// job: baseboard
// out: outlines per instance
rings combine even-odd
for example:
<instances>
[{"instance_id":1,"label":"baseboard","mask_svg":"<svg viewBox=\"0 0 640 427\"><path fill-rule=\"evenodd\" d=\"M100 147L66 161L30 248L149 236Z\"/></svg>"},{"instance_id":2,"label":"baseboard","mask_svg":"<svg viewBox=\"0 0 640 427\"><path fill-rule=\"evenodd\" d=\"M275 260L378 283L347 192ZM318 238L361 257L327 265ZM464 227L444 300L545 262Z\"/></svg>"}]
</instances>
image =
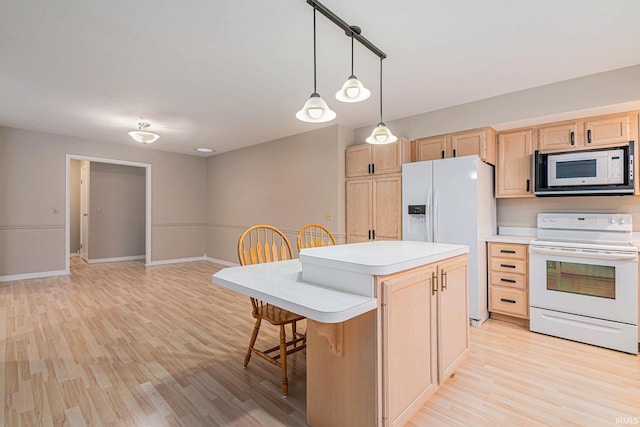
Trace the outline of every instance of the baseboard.
<instances>
[{"instance_id":1,"label":"baseboard","mask_svg":"<svg viewBox=\"0 0 640 427\"><path fill-rule=\"evenodd\" d=\"M140 255L138 256L117 257L111 258L89 259L88 258L87 263L91 264L96 263L120 262L122 261L143 260L145 259L145 255Z\"/></svg>"},{"instance_id":2,"label":"baseboard","mask_svg":"<svg viewBox=\"0 0 640 427\"><path fill-rule=\"evenodd\" d=\"M232 267L239 266L239 264L215 258L205 256L205 259L210 262L226 266Z\"/></svg>"},{"instance_id":3,"label":"baseboard","mask_svg":"<svg viewBox=\"0 0 640 427\"><path fill-rule=\"evenodd\" d=\"M68 256L71 258L78 257L80 256L79 253L72 253Z\"/></svg>"},{"instance_id":4,"label":"baseboard","mask_svg":"<svg viewBox=\"0 0 640 427\"><path fill-rule=\"evenodd\" d=\"M58 270L56 271L50 271L44 272L30 273L11 275L0 276L0 282L6 282L22 280L41 278L68 275L71 273L66 270Z\"/></svg>"},{"instance_id":5,"label":"baseboard","mask_svg":"<svg viewBox=\"0 0 640 427\"><path fill-rule=\"evenodd\" d=\"M181 263L189 262L202 261L206 260L206 256L202 256L200 257L185 258L175 259L159 260L150 262L147 266L153 266L170 264Z\"/></svg>"}]
</instances>

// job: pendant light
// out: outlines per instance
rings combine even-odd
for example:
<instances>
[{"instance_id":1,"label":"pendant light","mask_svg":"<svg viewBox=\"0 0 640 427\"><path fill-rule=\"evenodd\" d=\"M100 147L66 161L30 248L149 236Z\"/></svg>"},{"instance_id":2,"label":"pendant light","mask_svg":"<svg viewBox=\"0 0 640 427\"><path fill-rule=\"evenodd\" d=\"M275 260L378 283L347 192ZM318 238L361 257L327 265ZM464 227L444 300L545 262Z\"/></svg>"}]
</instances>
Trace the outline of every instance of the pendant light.
<instances>
[{"instance_id":1,"label":"pendant light","mask_svg":"<svg viewBox=\"0 0 640 427\"><path fill-rule=\"evenodd\" d=\"M335 95L336 99L342 102L353 103L363 101L370 97L371 92L363 86L363 85L354 74L353 68L354 60L354 33L360 34L361 31L359 27L355 26L350 26L351 31L350 35L351 37L351 74L340 90Z\"/></svg>"},{"instance_id":2,"label":"pendant light","mask_svg":"<svg viewBox=\"0 0 640 427\"><path fill-rule=\"evenodd\" d=\"M313 24L313 36L314 46L313 50L314 62L314 91L304 105L301 110L296 113L296 118L302 121L307 122L318 123L331 121L336 117L336 113L329 108L327 104L317 92L316 89L316 8L314 5Z\"/></svg>"},{"instance_id":3,"label":"pendant light","mask_svg":"<svg viewBox=\"0 0 640 427\"><path fill-rule=\"evenodd\" d=\"M373 130L370 136L366 138L366 142L370 144L389 144L397 141L399 139L392 134L391 130L384 124L382 117L383 117L382 112L382 63L383 59L381 56L380 61L380 121L376 127Z\"/></svg>"},{"instance_id":4,"label":"pendant light","mask_svg":"<svg viewBox=\"0 0 640 427\"><path fill-rule=\"evenodd\" d=\"M128 133L134 140L141 143L146 144L152 143L157 140L161 136L158 134L147 130L150 125L149 123L139 122L139 129L130 131Z\"/></svg>"}]
</instances>

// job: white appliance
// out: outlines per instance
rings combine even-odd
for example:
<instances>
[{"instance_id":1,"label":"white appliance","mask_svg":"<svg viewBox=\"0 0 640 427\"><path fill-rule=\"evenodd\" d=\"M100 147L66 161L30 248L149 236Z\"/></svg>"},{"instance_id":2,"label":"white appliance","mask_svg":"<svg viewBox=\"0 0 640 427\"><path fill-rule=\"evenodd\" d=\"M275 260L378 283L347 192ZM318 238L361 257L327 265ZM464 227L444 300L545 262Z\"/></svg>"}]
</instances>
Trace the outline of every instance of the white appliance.
<instances>
[{"instance_id":1,"label":"white appliance","mask_svg":"<svg viewBox=\"0 0 640 427\"><path fill-rule=\"evenodd\" d=\"M471 324L477 326L488 318L487 259L485 237L496 233L496 205L494 195L494 174L493 167L483 162L476 156L461 157L429 161L405 163L402 168L403 240L461 244L469 246L469 298L468 305Z\"/></svg>"},{"instance_id":2,"label":"white appliance","mask_svg":"<svg viewBox=\"0 0 640 427\"><path fill-rule=\"evenodd\" d=\"M535 153L536 177L535 195L582 195L586 194L607 195L633 194L634 186L634 172L633 159L634 141L630 141L628 145L619 147L558 153Z\"/></svg>"},{"instance_id":3,"label":"white appliance","mask_svg":"<svg viewBox=\"0 0 640 427\"><path fill-rule=\"evenodd\" d=\"M638 354L638 248L632 244L632 215L619 214L541 213L537 217L538 238L530 243L530 285L530 330L634 354Z\"/></svg>"}]
</instances>

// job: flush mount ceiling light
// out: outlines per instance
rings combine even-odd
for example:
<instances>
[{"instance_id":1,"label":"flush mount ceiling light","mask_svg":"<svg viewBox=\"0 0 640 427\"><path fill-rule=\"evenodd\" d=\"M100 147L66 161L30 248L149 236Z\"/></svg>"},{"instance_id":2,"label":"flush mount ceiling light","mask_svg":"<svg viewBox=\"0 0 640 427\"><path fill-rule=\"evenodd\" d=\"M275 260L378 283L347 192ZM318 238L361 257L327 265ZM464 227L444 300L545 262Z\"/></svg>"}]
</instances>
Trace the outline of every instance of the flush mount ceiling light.
<instances>
[{"instance_id":1,"label":"flush mount ceiling light","mask_svg":"<svg viewBox=\"0 0 640 427\"><path fill-rule=\"evenodd\" d=\"M194 150L200 153L213 153L215 150L208 148L197 148Z\"/></svg>"},{"instance_id":2,"label":"flush mount ceiling light","mask_svg":"<svg viewBox=\"0 0 640 427\"><path fill-rule=\"evenodd\" d=\"M354 40L353 33L360 34L362 30L356 26L351 26L351 35L350 33L351 41L351 74L340 90L335 95L336 99L342 102L353 103L363 101L369 98L371 92L363 86L363 85L354 74L353 68L354 60Z\"/></svg>"},{"instance_id":3,"label":"flush mount ceiling light","mask_svg":"<svg viewBox=\"0 0 640 427\"><path fill-rule=\"evenodd\" d=\"M336 113L329 108L327 104L317 92L316 87L316 9L314 5L313 24L313 58L314 80L314 90L309 99L305 103L301 110L296 113L296 118L302 121L307 122L318 123L331 121L336 117Z\"/></svg>"},{"instance_id":4,"label":"flush mount ceiling light","mask_svg":"<svg viewBox=\"0 0 640 427\"><path fill-rule=\"evenodd\" d=\"M161 136L158 134L147 130L150 125L149 123L140 122L138 123L139 129L137 130L132 130L127 133L136 141L143 144L148 144L152 143L157 140Z\"/></svg>"},{"instance_id":5,"label":"flush mount ceiling light","mask_svg":"<svg viewBox=\"0 0 640 427\"><path fill-rule=\"evenodd\" d=\"M383 58L380 58L380 120L377 126L373 130L370 136L366 138L366 142L370 144L389 144L397 141L397 137L393 135L389 128L384 124L382 116L382 64Z\"/></svg>"}]
</instances>

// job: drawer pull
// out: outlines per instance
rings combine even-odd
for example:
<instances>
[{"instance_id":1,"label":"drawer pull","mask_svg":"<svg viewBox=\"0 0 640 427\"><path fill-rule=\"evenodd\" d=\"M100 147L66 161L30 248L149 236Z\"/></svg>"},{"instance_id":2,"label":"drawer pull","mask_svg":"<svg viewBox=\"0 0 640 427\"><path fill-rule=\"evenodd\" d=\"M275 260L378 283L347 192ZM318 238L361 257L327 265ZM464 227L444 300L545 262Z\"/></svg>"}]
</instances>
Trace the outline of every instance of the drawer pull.
<instances>
[{"instance_id":1,"label":"drawer pull","mask_svg":"<svg viewBox=\"0 0 640 427\"><path fill-rule=\"evenodd\" d=\"M516 283L516 280L512 279L508 279L502 278L500 280L503 282L512 283Z\"/></svg>"},{"instance_id":2,"label":"drawer pull","mask_svg":"<svg viewBox=\"0 0 640 427\"><path fill-rule=\"evenodd\" d=\"M504 250L500 250L500 253L514 254L517 252L514 250L506 250L502 249Z\"/></svg>"},{"instance_id":3,"label":"drawer pull","mask_svg":"<svg viewBox=\"0 0 640 427\"><path fill-rule=\"evenodd\" d=\"M515 304L516 302L516 301L511 299L501 298L502 303L503 302Z\"/></svg>"},{"instance_id":4,"label":"drawer pull","mask_svg":"<svg viewBox=\"0 0 640 427\"><path fill-rule=\"evenodd\" d=\"M514 269L517 267L514 265L504 264L500 264L501 267L506 268L510 268Z\"/></svg>"}]
</instances>

